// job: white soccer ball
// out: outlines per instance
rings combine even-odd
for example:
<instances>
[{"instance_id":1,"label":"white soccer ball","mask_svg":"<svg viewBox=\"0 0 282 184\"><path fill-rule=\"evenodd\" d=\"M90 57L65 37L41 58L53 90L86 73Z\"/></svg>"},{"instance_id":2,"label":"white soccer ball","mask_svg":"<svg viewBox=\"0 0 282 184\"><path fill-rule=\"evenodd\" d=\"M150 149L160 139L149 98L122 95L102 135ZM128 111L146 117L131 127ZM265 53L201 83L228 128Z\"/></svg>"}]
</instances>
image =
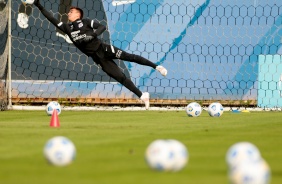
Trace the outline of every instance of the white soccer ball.
<instances>
[{"instance_id":1,"label":"white soccer ball","mask_svg":"<svg viewBox=\"0 0 282 184\"><path fill-rule=\"evenodd\" d=\"M29 4L33 4L34 2L34 0L20 0L23 2L21 3Z\"/></svg>"},{"instance_id":2,"label":"white soccer ball","mask_svg":"<svg viewBox=\"0 0 282 184\"><path fill-rule=\"evenodd\" d=\"M44 155L48 162L56 166L65 166L71 163L75 158L76 154L76 150L75 146L72 141L65 137L61 136L56 136L47 141L47 142L44 147Z\"/></svg>"},{"instance_id":3,"label":"white soccer ball","mask_svg":"<svg viewBox=\"0 0 282 184\"><path fill-rule=\"evenodd\" d=\"M59 103L55 101L52 101L48 103L46 107L46 111L47 115L51 116L52 115L54 110L58 110L57 111L58 116L61 112L61 107Z\"/></svg>"},{"instance_id":4,"label":"white soccer ball","mask_svg":"<svg viewBox=\"0 0 282 184\"><path fill-rule=\"evenodd\" d=\"M215 103L210 104L208 108L208 112L211 117L220 117L223 113L223 106L219 103L217 102L213 102Z\"/></svg>"},{"instance_id":5,"label":"white soccer ball","mask_svg":"<svg viewBox=\"0 0 282 184\"><path fill-rule=\"evenodd\" d=\"M261 155L259 149L253 144L249 142L238 142L230 147L227 152L226 155L226 162L229 167L230 168L234 167L242 162L250 161L255 162L261 159Z\"/></svg>"},{"instance_id":6,"label":"white soccer ball","mask_svg":"<svg viewBox=\"0 0 282 184\"><path fill-rule=\"evenodd\" d=\"M145 154L145 158L149 167L155 170L162 171L170 171L175 172L180 170L187 164L188 160L188 152L186 148L183 144L176 140L159 140L161 139L153 141L147 148Z\"/></svg>"},{"instance_id":7,"label":"white soccer ball","mask_svg":"<svg viewBox=\"0 0 282 184\"><path fill-rule=\"evenodd\" d=\"M267 163L262 159L255 162L249 161L243 162L238 165L230 170L229 171L228 175L230 183L235 184L268 184L270 183L271 173L270 169Z\"/></svg>"},{"instance_id":8,"label":"white soccer ball","mask_svg":"<svg viewBox=\"0 0 282 184\"><path fill-rule=\"evenodd\" d=\"M174 154L174 160L171 171L178 171L184 168L188 162L189 158L188 155L188 151L185 145L179 141L171 139L167 140L167 141L170 148Z\"/></svg>"},{"instance_id":9,"label":"white soccer ball","mask_svg":"<svg viewBox=\"0 0 282 184\"><path fill-rule=\"evenodd\" d=\"M17 20L18 26L22 28L23 29L27 28L28 26L28 20L29 18L27 14L23 13L19 13L18 16Z\"/></svg>"},{"instance_id":10,"label":"white soccer ball","mask_svg":"<svg viewBox=\"0 0 282 184\"><path fill-rule=\"evenodd\" d=\"M189 117L196 117L200 116L200 115L202 111L202 107L197 102L193 102L189 104L188 104L186 108L186 112Z\"/></svg>"}]
</instances>

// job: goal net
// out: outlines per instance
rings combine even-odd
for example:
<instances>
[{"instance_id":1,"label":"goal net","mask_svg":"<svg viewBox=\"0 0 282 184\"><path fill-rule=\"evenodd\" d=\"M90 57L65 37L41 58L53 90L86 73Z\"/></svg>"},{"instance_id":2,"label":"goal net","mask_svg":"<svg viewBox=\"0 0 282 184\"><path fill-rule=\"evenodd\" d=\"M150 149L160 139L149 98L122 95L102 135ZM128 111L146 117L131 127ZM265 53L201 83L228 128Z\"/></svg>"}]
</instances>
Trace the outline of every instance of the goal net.
<instances>
[{"instance_id":1,"label":"goal net","mask_svg":"<svg viewBox=\"0 0 282 184\"><path fill-rule=\"evenodd\" d=\"M76 0L40 0L41 4L57 18L63 22L67 22L67 12L71 6L78 6L84 10L84 17L98 20L108 28L100 38L107 43L112 44L128 52L143 56L155 63L165 66L168 70L168 77L163 77L153 69L125 61L115 60L120 68L136 85L140 90L150 92L152 105L170 105L185 104L189 101L221 101L229 104L240 103L263 107L281 107L282 75L281 57L282 15L282 0L250 1L228 0L222 1L198 0L93 0L80 1ZM32 5L25 5L18 1L12 1L12 70L12 100L14 104L23 102L42 103L55 99L60 101L89 104L138 104L138 99L134 94L105 74L93 61L78 50L64 34L58 30Z\"/></svg>"}]
</instances>

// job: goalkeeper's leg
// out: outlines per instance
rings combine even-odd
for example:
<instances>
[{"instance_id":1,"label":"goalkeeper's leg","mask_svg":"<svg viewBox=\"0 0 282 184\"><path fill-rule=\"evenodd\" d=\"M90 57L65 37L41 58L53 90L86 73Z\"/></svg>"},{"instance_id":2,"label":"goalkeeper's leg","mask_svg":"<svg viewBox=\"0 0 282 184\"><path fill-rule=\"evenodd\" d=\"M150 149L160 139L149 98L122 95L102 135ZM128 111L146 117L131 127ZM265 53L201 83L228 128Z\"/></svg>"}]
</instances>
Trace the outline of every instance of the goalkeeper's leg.
<instances>
[{"instance_id":1,"label":"goalkeeper's leg","mask_svg":"<svg viewBox=\"0 0 282 184\"><path fill-rule=\"evenodd\" d=\"M163 66L159 65L157 65L148 60L141 56L133 54L129 54L129 53L123 51L123 53L120 58L120 59L129 61L137 63L141 65L151 66L151 67L155 69L161 73L161 75L165 76L167 75L167 71Z\"/></svg>"},{"instance_id":2,"label":"goalkeeper's leg","mask_svg":"<svg viewBox=\"0 0 282 184\"><path fill-rule=\"evenodd\" d=\"M149 66L155 69L160 72L163 76L165 76L167 75L167 71L164 67L160 65L156 65L156 64L141 56L133 54L128 53L112 45L109 45L105 44L103 45L106 56L107 57L114 59L120 59L125 61L134 62L141 65Z\"/></svg>"},{"instance_id":3,"label":"goalkeeper's leg","mask_svg":"<svg viewBox=\"0 0 282 184\"><path fill-rule=\"evenodd\" d=\"M149 93L146 92L142 93L134 84L130 79L125 76L125 74L124 74L113 60L105 59L103 59L100 63L99 61L100 67L101 65L103 71L106 73L111 77L123 85L128 89L138 96L145 104L145 108L148 109L149 107Z\"/></svg>"}]
</instances>

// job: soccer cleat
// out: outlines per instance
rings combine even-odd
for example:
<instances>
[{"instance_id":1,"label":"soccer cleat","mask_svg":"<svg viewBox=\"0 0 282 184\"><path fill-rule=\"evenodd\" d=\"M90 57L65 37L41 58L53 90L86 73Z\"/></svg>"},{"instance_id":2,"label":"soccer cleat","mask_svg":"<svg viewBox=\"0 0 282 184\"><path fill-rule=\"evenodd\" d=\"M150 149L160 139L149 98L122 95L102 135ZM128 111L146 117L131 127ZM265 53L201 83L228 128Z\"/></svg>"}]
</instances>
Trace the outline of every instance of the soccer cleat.
<instances>
[{"instance_id":1,"label":"soccer cleat","mask_svg":"<svg viewBox=\"0 0 282 184\"><path fill-rule=\"evenodd\" d=\"M156 67L156 70L160 72L162 74L160 75L166 76L167 74L167 69L166 69L162 66L160 65Z\"/></svg>"},{"instance_id":2,"label":"soccer cleat","mask_svg":"<svg viewBox=\"0 0 282 184\"><path fill-rule=\"evenodd\" d=\"M145 109L148 110L150 105L149 98L150 100L150 96L148 92L144 92L140 98L145 104Z\"/></svg>"}]
</instances>

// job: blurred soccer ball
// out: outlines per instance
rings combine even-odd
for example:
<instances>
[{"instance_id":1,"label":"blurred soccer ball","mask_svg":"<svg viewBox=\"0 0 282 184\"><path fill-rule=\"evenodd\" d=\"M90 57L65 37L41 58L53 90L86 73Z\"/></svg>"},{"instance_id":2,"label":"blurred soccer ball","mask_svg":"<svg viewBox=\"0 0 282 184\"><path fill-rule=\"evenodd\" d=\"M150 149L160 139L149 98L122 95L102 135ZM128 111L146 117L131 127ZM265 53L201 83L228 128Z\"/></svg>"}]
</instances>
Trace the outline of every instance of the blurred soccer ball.
<instances>
[{"instance_id":1,"label":"blurred soccer ball","mask_svg":"<svg viewBox=\"0 0 282 184\"><path fill-rule=\"evenodd\" d=\"M52 101L48 103L46 107L46 111L47 115L51 116L54 110L58 110L57 111L58 116L61 112L61 107L59 103L55 101Z\"/></svg>"},{"instance_id":2,"label":"blurred soccer ball","mask_svg":"<svg viewBox=\"0 0 282 184\"><path fill-rule=\"evenodd\" d=\"M180 142L176 140L159 140L161 139L153 141L149 146L148 146L145 154L145 158L149 167L155 170L162 171L168 171L175 172L181 170L187 164L188 160L188 151L186 147Z\"/></svg>"},{"instance_id":3,"label":"blurred soccer ball","mask_svg":"<svg viewBox=\"0 0 282 184\"><path fill-rule=\"evenodd\" d=\"M246 161L242 162L231 169L228 174L230 183L235 184L268 184L270 183L271 173L270 169L267 163L262 159L259 160L254 162L252 161Z\"/></svg>"},{"instance_id":4,"label":"blurred soccer ball","mask_svg":"<svg viewBox=\"0 0 282 184\"><path fill-rule=\"evenodd\" d=\"M22 28L23 29L27 28L28 26L28 20L29 18L27 14L23 13L19 13L18 16L17 20L18 26Z\"/></svg>"},{"instance_id":5,"label":"blurred soccer ball","mask_svg":"<svg viewBox=\"0 0 282 184\"><path fill-rule=\"evenodd\" d=\"M172 171L178 171L184 168L187 163L189 159L188 155L188 151L185 145L177 140L169 139L167 141L171 150L173 151L174 155L174 164L172 166Z\"/></svg>"},{"instance_id":6,"label":"blurred soccer ball","mask_svg":"<svg viewBox=\"0 0 282 184\"><path fill-rule=\"evenodd\" d=\"M20 0L23 2L21 3L29 4L33 4L34 2L34 0Z\"/></svg>"},{"instance_id":7,"label":"blurred soccer ball","mask_svg":"<svg viewBox=\"0 0 282 184\"><path fill-rule=\"evenodd\" d=\"M223 113L223 107L220 103L216 102L213 102L215 103L210 104L208 108L208 112L210 116L215 117L220 117Z\"/></svg>"},{"instance_id":8,"label":"blurred soccer ball","mask_svg":"<svg viewBox=\"0 0 282 184\"><path fill-rule=\"evenodd\" d=\"M248 162L246 161L255 162L261 159L261 155L259 150L256 146L249 142L238 142L230 147L227 152L226 155L226 162L229 167L230 168L234 167L242 162Z\"/></svg>"},{"instance_id":9,"label":"blurred soccer ball","mask_svg":"<svg viewBox=\"0 0 282 184\"><path fill-rule=\"evenodd\" d=\"M65 137L61 136L56 136L47 141L47 142L44 147L44 155L48 162L56 166L65 166L71 163L74 159L76 155L76 149L72 141Z\"/></svg>"},{"instance_id":10,"label":"blurred soccer ball","mask_svg":"<svg viewBox=\"0 0 282 184\"><path fill-rule=\"evenodd\" d=\"M189 117L196 117L200 116L200 115L202 111L202 107L197 102L193 102L189 104L188 104L186 108L186 112Z\"/></svg>"}]
</instances>

